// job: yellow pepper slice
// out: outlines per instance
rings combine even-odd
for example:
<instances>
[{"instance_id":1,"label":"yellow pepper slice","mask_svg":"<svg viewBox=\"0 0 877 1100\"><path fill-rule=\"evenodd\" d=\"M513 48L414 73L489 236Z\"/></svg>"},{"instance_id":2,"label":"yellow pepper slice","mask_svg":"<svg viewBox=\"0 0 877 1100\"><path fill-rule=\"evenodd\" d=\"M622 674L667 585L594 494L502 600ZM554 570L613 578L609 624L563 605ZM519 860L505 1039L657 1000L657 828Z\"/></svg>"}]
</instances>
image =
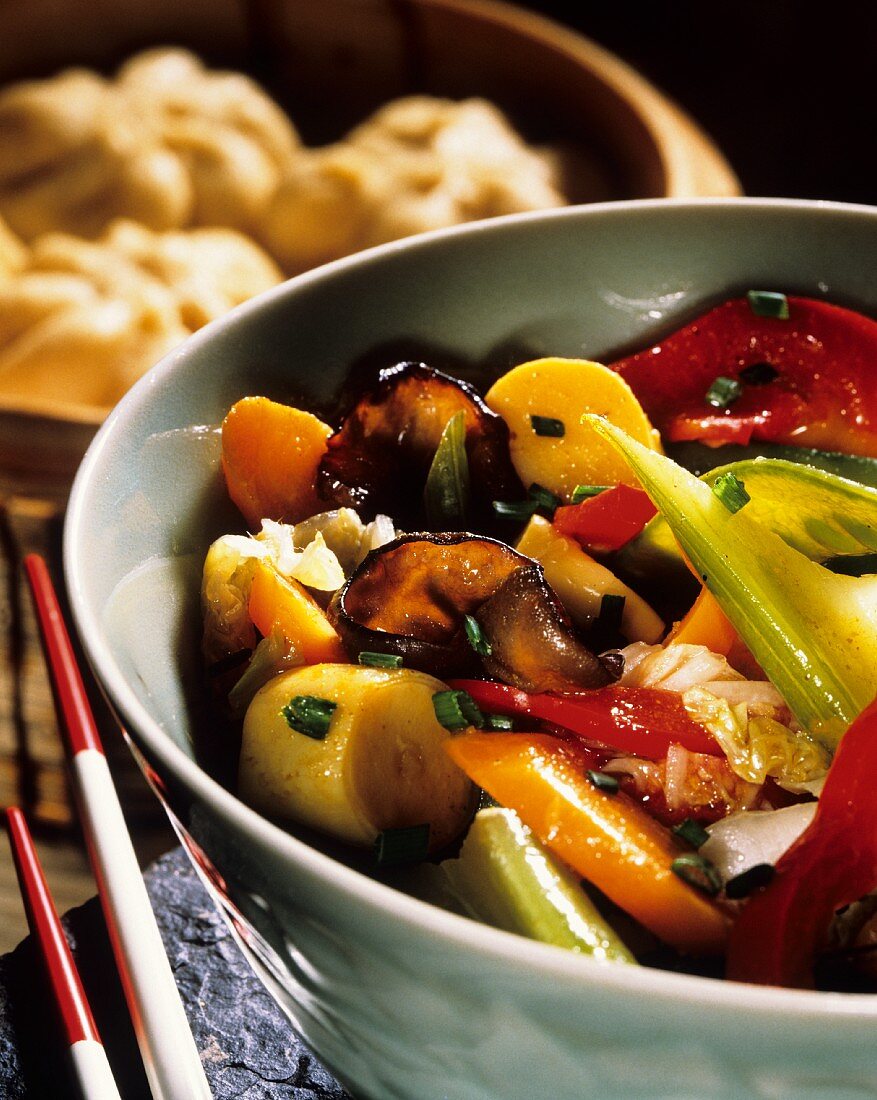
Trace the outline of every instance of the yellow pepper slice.
<instances>
[{"instance_id":1,"label":"yellow pepper slice","mask_svg":"<svg viewBox=\"0 0 877 1100\"><path fill-rule=\"evenodd\" d=\"M681 880L670 867L683 852L671 833L621 792L611 793L596 788L577 766L559 738L533 733L498 734L469 731L446 742L444 747L461 769L499 803L514 810L548 848L661 939L683 952L700 955L721 954L729 928L726 916L706 895Z\"/></svg>"}]
</instances>

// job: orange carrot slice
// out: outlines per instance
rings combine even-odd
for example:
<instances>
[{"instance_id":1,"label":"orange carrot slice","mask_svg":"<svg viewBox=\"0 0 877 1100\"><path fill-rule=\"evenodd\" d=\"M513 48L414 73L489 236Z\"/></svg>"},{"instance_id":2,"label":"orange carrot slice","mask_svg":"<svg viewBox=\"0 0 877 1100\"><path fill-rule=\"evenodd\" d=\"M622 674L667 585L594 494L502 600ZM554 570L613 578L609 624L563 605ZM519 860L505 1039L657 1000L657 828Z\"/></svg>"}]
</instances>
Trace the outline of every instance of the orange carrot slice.
<instances>
[{"instance_id":1,"label":"orange carrot slice","mask_svg":"<svg viewBox=\"0 0 877 1100\"><path fill-rule=\"evenodd\" d=\"M332 429L310 413L260 397L246 397L237 402L227 414L222 426L222 463L230 497L242 512L251 530L258 531L263 517L294 523L325 509L315 489L316 472Z\"/></svg>"},{"instance_id":2,"label":"orange carrot slice","mask_svg":"<svg viewBox=\"0 0 877 1100\"><path fill-rule=\"evenodd\" d=\"M738 641L737 632L725 615L715 598L707 588L703 587L696 600L683 619L676 623L666 639L664 645L672 643L702 645L714 653L727 656Z\"/></svg>"},{"instance_id":3,"label":"orange carrot slice","mask_svg":"<svg viewBox=\"0 0 877 1100\"><path fill-rule=\"evenodd\" d=\"M248 609L251 619L259 631L266 636L273 631L279 631L301 655L304 663L347 662L348 659L340 638L322 610L300 583L283 577L270 563L258 561L250 590Z\"/></svg>"}]
</instances>

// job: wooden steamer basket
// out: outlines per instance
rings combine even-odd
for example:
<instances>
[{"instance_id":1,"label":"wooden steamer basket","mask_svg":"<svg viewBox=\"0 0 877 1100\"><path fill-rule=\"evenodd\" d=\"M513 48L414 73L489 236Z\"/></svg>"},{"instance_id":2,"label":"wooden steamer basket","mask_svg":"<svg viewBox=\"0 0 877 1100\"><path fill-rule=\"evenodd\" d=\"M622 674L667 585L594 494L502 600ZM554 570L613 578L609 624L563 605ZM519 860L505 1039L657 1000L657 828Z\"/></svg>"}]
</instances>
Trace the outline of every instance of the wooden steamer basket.
<instances>
[{"instance_id":1,"label":"wooden steamer basket","mask_svg":"<svg viewBox=\"0 0 877 1100\"><path fill-rule=\"evenodd\" d=\"M476 94L497 102L529 140L564 143L584 151L582 176L566 181L571 201L583 201L595 177L607 198L725 196L740 194L739 182L718 150L691 120L627 65L585 38L546 19L493 0L255 0L152 0L147 4L118 0L110 6L94 0L0 0L0 84L23 78L47 76L74 64L109 72L140 48L173 44L190 48L212 65L244 70L260 81L290 113L308 145L334 140L384 102L399 96L420 92L459 98ZM30 406L0 402L0 801L21 803L35 818L65 826L72 818L50 693L19 563L31 549L47 554L59 578L60 529L65 504L77 465L108 409L66 406L59 401ZM144 821L159 812L120 737L106 730L105 740L128 815Z\"/></svg>"}]
</instances>

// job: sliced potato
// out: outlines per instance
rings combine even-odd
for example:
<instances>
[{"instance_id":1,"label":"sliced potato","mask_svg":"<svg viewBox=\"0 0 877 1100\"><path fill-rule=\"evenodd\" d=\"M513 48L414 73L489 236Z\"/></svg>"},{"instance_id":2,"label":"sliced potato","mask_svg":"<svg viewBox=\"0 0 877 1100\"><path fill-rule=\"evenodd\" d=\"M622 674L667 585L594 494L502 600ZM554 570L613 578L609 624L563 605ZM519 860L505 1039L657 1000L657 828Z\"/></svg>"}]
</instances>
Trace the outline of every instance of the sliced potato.
<instances>
[{"instance_id":1,"label":"sliced potato","mask_svg":"<svg viewBox=\"0 0 877 1100\"><path fill-rule=\"evenodd\" d=\"M607 594L620 595L625 598L621 629L625 637L631 641L657 642L664 633L664 623L647 602L615 576L611 571L588 555L575 541L561 534L542 516L533 516L517 543L517 551L541 563L547 581L575 622L581 626L591 625L600 612L602 597Z\"/></svg>"},{"instance_id":2,"label":"sliced potato","mask_svg":"<svg viewBox=\"0 0 877 1100\"><path fill-rule=\"evenodd\" d=\"M439 850L460 833L471 817L475 793L472 784L441 748L449 733L436 719L432 696L446 686L427 674L408 669L384 670L352 665L322 664L292 670L276 677L257 693L245 715L239 775L239 793L246 802L271 816L293 819L355 844L371 845L383 830L429 823L429 850ZM282 709L296 696L312 696L337 703L326 737L320 741L290 728Z\"/></svg>"},{"instance_id":3,"label":"sliced potato","mask_svg":"<svg viewBox=\"0 0 877 1100\"><path fill-rule=\"evenodd\" d=\"M510 453L515 470L525 486L538 483L569 502L576 484L614 485L620 483L638 486L638 481L624 458L594 432L593 428L580 422L583 414L588 413L604 416L645 446L659 450L659 438L629 386L617 373L597 363L579 359L544 358L518 366L497 380L485 396L486 405L503 417L510 430ZM538 417L560 422L562 435L539 434ZM538 418L535 429L531 417Z\"/></svg>"}]
</instances>

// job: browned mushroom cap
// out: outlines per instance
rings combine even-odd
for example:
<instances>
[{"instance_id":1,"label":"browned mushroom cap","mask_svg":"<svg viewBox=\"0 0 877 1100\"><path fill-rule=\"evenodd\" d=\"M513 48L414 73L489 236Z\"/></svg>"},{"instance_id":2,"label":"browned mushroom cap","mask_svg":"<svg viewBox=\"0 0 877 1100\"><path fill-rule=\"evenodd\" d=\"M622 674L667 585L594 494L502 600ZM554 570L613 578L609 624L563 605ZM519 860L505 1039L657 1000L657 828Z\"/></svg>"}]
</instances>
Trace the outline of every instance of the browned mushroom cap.
<instances>
[{"instance_id":1,"label":"browned mushroom cap","mask_svg":"<svg viewBox=\"0 0 877 1100\"><path fill-rule=\"evenodd\" d=\"M338 431L330 438L316 478L320 496L337 506L351 506L371 518L381 510L404 522L419 512L427 472L448 421L461 410L465 414L466 446L474 505L484 511L493 499L512 500L522 497L522 488L509 459L508 428L502 418L491 411L472 387L422 363L407 362L380 371L376 386L361 397Z\"/></svg>"},{"instance_id":2,"label":"browned mushroom cap","mask_svg":"<svg viewBox=\"0 0 877 1100\"><path fill-rule=\"evenodd\" d=\"M479 608L476 617L490 645L491 653L483 658L484 667L490 675L530 692L566 692L603 686L610 682L611 677L606 667L576 636L569 617L546 581L541 567L534 561L518 568L505 579L493 596Z\"/></svg>"},{"instance_id":3,"label":"browned mushroom cap","mask_svg":"<svg viewBox=\"0 0 877 1100\"><path fill-rule=\"evenodd\" d=\"M457 533L430 535L407 535L370 553L335 597L328 613L352 657L363 651L399 654L407 666L442 677L480 670L479 660L465 636L464 619L488 600L514 571L530 561L505 544L485 537Z\"/></svg>"}]
</instances>

